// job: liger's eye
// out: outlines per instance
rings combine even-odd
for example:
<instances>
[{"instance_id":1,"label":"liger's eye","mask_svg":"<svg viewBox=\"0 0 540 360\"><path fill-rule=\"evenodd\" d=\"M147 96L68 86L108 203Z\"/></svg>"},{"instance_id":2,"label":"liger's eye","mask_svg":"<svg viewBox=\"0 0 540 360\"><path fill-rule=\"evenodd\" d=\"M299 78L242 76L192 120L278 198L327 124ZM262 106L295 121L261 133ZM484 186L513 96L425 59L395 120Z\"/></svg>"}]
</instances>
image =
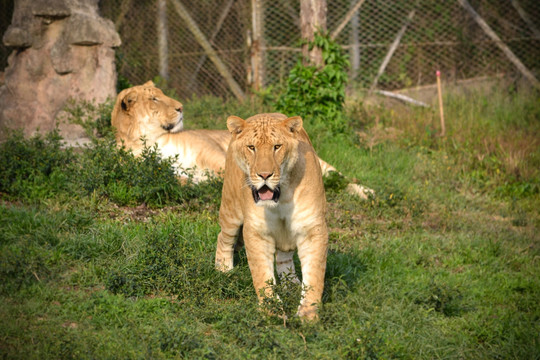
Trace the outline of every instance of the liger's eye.
<instances>
[{"instance_id":1,"label":"liger's eye","mask_svg":"<svg viewBox=\"0 0 540 360\"><path fill-rule=\"evenodd\" d=\"M155 102L159 101L159 99L155 97L152 97L151 100Z\"/></svg>"},{"instance_id":2,"label":"liger's eye","mask_svg":"<svg viewBox=\"0 0 540 360\"><path fill-rule=\"evenodd\" d=\"M255 147L253 145L249 145L247 146L249 150L254 151L255 151Z\"/></svg>"},{"instance_id":3,"label":"liger's eye","mask_svg":"<svg viewBox=\"0 0 540 360\"><path fill-rule=\"evenodd\" d=\"M279 150L282 146L281 144L276 144L278 145L274 145L274 149L275 151Z\"/></svg>"}]
</instances>

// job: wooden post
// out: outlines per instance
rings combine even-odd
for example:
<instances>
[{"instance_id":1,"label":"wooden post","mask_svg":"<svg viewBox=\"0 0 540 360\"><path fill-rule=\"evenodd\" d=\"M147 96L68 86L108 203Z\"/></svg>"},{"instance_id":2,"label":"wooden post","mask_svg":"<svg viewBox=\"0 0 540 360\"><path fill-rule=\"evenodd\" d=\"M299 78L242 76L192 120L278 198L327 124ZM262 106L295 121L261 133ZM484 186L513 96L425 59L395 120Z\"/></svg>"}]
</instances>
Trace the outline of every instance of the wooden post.
<instances>
[{"instance_id":1,"label":"wooden post","mask_svg":"<svg viewBox=\"0 0 540 360\"><path fill-rule=\"evenodd\" d=\"M369 93L372 93L377 85L379 77L384 73L385 69L394 53L398 46L409 24L413 18L415 14L415 10L412 10L409 14L405 23L400 30L396 36L391 46L390 47L388 52L383 61L373 82L369 90Z\"/></svg>"},{"instance_id":2,"label":"wooden post","mask_svg":"<svg viewBox=\"0 0 540 360\"><path fill-rule=\"evenodd\" d=\"M326 0L300 0L301 33L303 39L309 41L313 41L315 32L320 31L326 31L326 10L327 12ZM322 56L322 50L316 47L309 51L309 46L305 44L302 50L305 59L308 59L310 65L314 65L319 67L325 65Z\"/></svg>"},{"instance_id":3,"label":"wooden post","mask_svg":"<svg viewBox=\"0 0 540 360\"><path fill-rule=\"evenodd\" d=\"M166 0L157 0L157 20L156 22L157 26L158 46L159 68L159 76L167 81L169 77L168 72L168 42L167 23Z\"/></svg>"},{"instance_id":4,"label":"wooden post","mask_svg":"<svg viewBox=\"0 0 540 360\"><path fill-rule=\"evenodd\" d=\"M170 0L173 4L176 11L182 19L197 41L201 46L214 64L220 74L225 80L233 93L239 100L243 101L246 98L244 93L229 71L227 67L220 58L200 29L180 0Z\"/></svg>"},{"instance_id":5,"label":"wooden post","mask_svg":"<svg viewBox=\"0 0 540 360\"><path fill-rule=\"evenodd\" d=\"M467 0L457 0L466 11L468 11L471 16L483 30L505 54L507 57L526 78L530 81L532 85L538 89L540 89L540 83L535 77L514 54L511 50L498 36L490 27L484 20L472 7Z\"/></svg>"},{"instance_id":6,"label":"wooden post","mask_svg":"<svg viewBox=\"0 0 540 360\"><path fill-rule=\"evenodd\" d=\"M263 42L264 41L263 34L264 25L263 22L263 10L261 4L263 0L251 0L252 12L252 38L250 44L250 51L251 69L252 73L250 78L252 83L253 90L260 90L264 85L264 65Z\"/></svg>"},{"instance_id":7,"label":"wooden post","mask_svg":"<svg viewBox=\"0 0 540 360\"><path fill-rule=\"evenodd\" d=\"M352 7L351 8L340 22L338 26L334 29L330 35L331 40L335 40L339 34L350 20L358 11L365 1L366 0L360 0Z\"/></svg>"},{"instance_id":8,"label":"wooden post","mask_svg":"<svg viewBox=\"0 0 540 360\"><path fill-rule=\"evenodd\" d=\"M440 136L443 137L445 136L445 124L443 106L442 92L440 76L440 72L438 69L436 72L437 83L438 95L439 106L440 116L441 132Z\"/></svg>"},{"instance_id":9,"label":"wooden post","mask_svg":"<svg viewBox=\"0 0 540 360\"><path fill-rule=\"evenodd\" d=\"M120 5L120 10L119 14L115 20L115 22L114 20L116 30L119 31L123 24L125 17L127 13L132 7L132 1L134 0L123 0Z\"/></svg>"},{"instance_id":10,"label":"wooden post","mask_svg":"<svg viewBox=\"0 0 540 360\"><path fill-rule=\"evenodd\" d=\"M229 0L226 4L217 21L216 26L210 38L210 43L213 43L223 24L235 0ZM195 67L195 69L192 75L189 83L188 88L189 89L193 88L198 75L203 65L207 58L207 54L203 54L199 59Z\"/></svg>"},{"instance_id":11,"label":"wooden post","mask_svg":"<svg viewBox=\"0 0 540 360\"><path fill-rule=\"evenodd\" d=\"M540 39L540 32L536 27L533 22L525 11L520 5L517 0L511 0L511 2L513 6L516 10L522 19L527 25L532 32L534 36L536 39Z\"/></svg>"},{"instance_id":12,"label":"wooden post","mask_svg":"<svg viewBox=\"0 0 540 360\"><path fill-rule=\"evenodd\" d=\"M350 79L352 80L356 79L358 72L360 68L360 64L359 27L359 15L357 9L353 14L350 20L351 26L350 41L351 45L350 52L351 65L350 74ZM366 0L360 0L361 2ZM353 0L351 0L351 5L352 3Z\"/></svg>"}]
</instances>

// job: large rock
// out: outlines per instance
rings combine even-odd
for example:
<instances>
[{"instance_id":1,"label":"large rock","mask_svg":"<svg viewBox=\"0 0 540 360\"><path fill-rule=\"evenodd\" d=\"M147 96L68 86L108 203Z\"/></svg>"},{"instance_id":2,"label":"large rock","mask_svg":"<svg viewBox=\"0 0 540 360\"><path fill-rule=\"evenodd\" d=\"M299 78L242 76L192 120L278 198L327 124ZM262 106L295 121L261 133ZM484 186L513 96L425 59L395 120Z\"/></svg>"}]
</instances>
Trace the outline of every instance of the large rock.
<instances>
[{"instance_id":1,"label":"large rock","mask_svg":"<svg viewBox=\"0 0 540 360\"><path fill-rule=\"evenodd\" d=\"M98 13L98 0L15 0L15 5L12 22L3 37L4 45L15 48L8 59L8 66L5 70L4 83L0 88L0 139L5 133L5 128L23 128L26 135L31 135L37 131L46 132L54 129L59 115L69 99L79 99L100 103L116 94L116 74L114 62L114 47L119 46L121 42L112 22L100 17ZM82 128L76 125L59 123L60 132L66 140L74 140L84 136Z\"/></svg>"}]
</instances>

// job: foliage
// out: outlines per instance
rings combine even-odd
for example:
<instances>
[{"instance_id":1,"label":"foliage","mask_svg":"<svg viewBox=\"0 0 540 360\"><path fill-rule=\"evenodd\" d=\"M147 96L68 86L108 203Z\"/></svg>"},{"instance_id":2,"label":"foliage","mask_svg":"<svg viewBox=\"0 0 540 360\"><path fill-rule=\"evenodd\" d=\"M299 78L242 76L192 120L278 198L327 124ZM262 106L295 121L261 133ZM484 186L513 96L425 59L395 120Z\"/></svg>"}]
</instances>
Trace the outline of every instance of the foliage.
<instances>
[{"instance_id":1,"label":"foliage","mask_svg":"<svg viewBox=\"0 0 540 360\"><path fill-rule=\"evenodd\" d=\"M111 126L111 114L114 107L114 99L109 99L101 104L95 104L94 102L83 100L76 101L72 100L68 102L64 109L66 114L63 120L71 123L80 125L85 131L87 136L95 142L97 138L106 137L112 137L113 133L113 129Z\"/></svg>"},{"instance_id":2,"label":"foliage","mask_svg":"<svg viewBox=\"0 0 540 360\"><path fill-rule=\"evenodd\" d=\"M24 138L22 132L18 131L11 133L6 140L0 144L0 192L5 192L24 199L41 198L46 198L54 196L63 191L67 191L70 189L67 179L70 175L70 171L65 171L73 162L73 151L69 149L63 149L57 129L44 136L36 135L30 138Z\"/></svg>"},{"instance_id":3,"label":"foliage","mask_svg":"<svg viewBox=\"0 0 540 360\"><path fill-rule=\"evenodd\" d=\"M161 292L174 295L177 300L190 299L197 299L197 303L209 298L236 298L239 292L244 292L252 285L249 277L243 270L242 274L243 278L233 274L229 280L222 274L213 269L213 254L214 248L206 241L197 237L201 236L195 232L182 220L178 222L178 229L163 229L165 231L150 233L147 237L144 245L134 262L126 269L110 271L107 278L107 287L110 291L128 296L139 296Z\"/></svg>"},{"instance_id":4,"label":"foliage","mask_svg":"<svg viewBox=\"0 0 540 360\"><path fill-rule=\"evenodd\" d=\"M295 316L299 305L303 298L302 290L303 286L295 281L296 280L296 274L283 274L278 278L276 283L270 280L266 282L268 288L272 290L273 295L271 296L266 295L263 289L261 289L262 301L262 310L269 316L281 318L284 326L299 326L299 319ZM306 291L310 291L312 289L306 289Z\"/></svg>"},{"instance_id":5,"label":"foliage","mask_svg":"<svg viewBox=\"0 0 540 360\"><path fill-rule=\"evenodd\" d=\"M100 196L105 196L120 205L131 205L142 203L152 206L161 206L182 201L191 196L189 187L181 187L173 169L174 158L162 159L156 146L152 147L145 147L139 158L134 157L132 153L123 148L117 148L115 140L101 141L94 146L84 149L76 170L76 177L82 189L88 194L95 193Z\"/></svg>"},{"instance_id":6,"label":"foliage","mask_svg":"<svg viewBox=\"0 0 540 360\"><path fill-rule=\"evenodd\" d=\"M324 185L326 191L334 191L338 192L340 191L344 191L348 184L348 180L341 174L337 172L334 171L323 177Z\"/></svg>"},{"instance_id":7,"label":"foliage","mask_svg":"<svg viewBox=\"0 0 540 360\"><path fill-rule=\"evenodd\" d=\"M279 97L276 103L277 110L291 116L299 115L307 119L312 127L317 128L327 129L334 133L343 133L347 128L347 122L343 114L343 107L345 96L345 88L348 76L347 71L349 64L346 56L340 46L330 39L328 35L318 33L309 44L310 50L316 47L321 48L324 64L322 68L307 64L308 59L300 59L290 72L285 90Z\"/></svg>"}]
</instances>

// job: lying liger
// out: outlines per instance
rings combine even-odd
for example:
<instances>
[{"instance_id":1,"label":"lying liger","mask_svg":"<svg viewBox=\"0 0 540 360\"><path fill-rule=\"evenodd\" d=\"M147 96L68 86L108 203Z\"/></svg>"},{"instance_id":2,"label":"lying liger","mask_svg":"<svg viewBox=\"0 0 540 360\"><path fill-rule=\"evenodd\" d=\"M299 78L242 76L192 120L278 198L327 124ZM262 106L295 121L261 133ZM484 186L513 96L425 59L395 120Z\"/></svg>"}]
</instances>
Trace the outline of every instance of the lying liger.
<instances>
[{"instance_id":1,"label":"lying liger","mask_svg":"<svg viewBox=\"0 0 540 360\"><path fill-rule=\"evenodd\" d=\"M181 103L167 96L150 81L144 84L123 90L117 97L113 111L111 121L116 130L116 138L119 145L123 144L136 155L140 155L144 146L141 138L145 138L147 146L157 145L163 156L168 157L178 155L176 166L180 176L187 174L185 170L189 168L195 182L206 179L207 173L219 174L225 167L226 152L232 135L226 130L183 130L183 107ZM363 198L373 191L351 182L347 188L349 192ZM337 170L323 160L318 158L323 174L327 174Z\"/></svg>"},{"instance_id":2,"label":"lying liger","mask_svg":"<svg viewBox=\"0 0 540 360\"><path fill-rule=\"evenodd\" d=\"M328 239L325 217L326 200L319 160L303 127L301 117L288 118L282 114L259 114L245 120L231 115L226 122L232 137L227 152L223 190L219 218L221 230L218 236L215 262L218 270L227 271L233 269L233 252L235 243L241 230L254 286L261 301L272 293L268 281L274 282L274 256L277 266L277 273L296 277L292 255L297 248L301 264L303 295L297 314L306 319L314 319L317 315L317 307L321 300L324 284Z\"/></svg>"}]
</instances>

